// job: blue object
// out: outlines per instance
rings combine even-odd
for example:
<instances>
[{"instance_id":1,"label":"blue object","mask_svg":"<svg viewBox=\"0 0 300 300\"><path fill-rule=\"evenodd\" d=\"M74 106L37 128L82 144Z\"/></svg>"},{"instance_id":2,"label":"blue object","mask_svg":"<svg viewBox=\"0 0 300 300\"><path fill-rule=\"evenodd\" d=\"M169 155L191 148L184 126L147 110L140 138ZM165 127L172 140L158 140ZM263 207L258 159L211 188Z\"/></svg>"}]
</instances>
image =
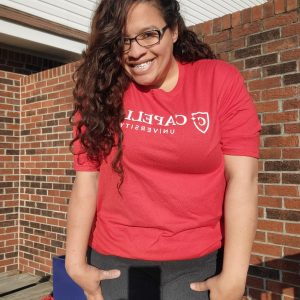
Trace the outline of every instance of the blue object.
<instances>
[{"instance_id":1,"label":"blue object","mask_svg":"<svg viewBox=\"0 0 300 300\"><path fill-rule=\"evenodd\" d=\"M65 266L65 256L55 256L52 261L53 263L53 292L54 300L87 300L81 287L78 286L69 276L66 271Z\"/></svg>"}]
</instances>

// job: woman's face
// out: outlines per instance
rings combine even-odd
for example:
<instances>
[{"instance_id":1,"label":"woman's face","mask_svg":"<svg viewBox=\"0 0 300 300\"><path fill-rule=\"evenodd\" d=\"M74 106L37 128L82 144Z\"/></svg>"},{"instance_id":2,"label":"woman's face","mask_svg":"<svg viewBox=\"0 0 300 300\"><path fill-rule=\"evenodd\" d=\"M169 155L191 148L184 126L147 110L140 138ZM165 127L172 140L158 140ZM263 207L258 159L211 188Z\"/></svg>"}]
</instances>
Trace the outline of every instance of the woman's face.
<instances>
[{"instance_id":1,"label":"woman's face","mask_svg":"<svg viewBox=\"0 0 300 300\"><path fill-rule=\"evenodd\" d=\"M128 74L137 84L151 88L160 88L164 90L171 90L176 84L178 77L178 69L176 61L173 55L173 43L175 43L177 39L177 30L172 30L169 28L162 34L160 42L157 44L147 48L141 46L134 40L131 41L131 46L129 50L123 53L123 66ZM139 3L132 6L128 13L127 20L124 30L124 37L132 38L144 32L155 29L159 30L165 27L166 23L158 9L154 6L148 3Z\"/></svg>"}]
</instances>

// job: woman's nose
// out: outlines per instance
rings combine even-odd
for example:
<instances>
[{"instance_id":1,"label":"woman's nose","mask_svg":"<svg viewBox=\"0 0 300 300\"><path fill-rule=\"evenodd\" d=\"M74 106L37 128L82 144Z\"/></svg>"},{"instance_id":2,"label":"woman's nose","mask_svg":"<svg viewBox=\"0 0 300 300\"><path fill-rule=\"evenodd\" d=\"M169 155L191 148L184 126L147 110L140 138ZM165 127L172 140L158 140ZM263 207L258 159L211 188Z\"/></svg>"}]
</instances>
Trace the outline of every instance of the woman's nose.
<instances>
[{"instance_id":1,"label":"woman's nose","mask_svg":"<svg viewBox=\"0 0 300 300\"><path fill-rule=\"evenodd\" d=\"M147 49L144 47L138 44L137 41L133 40L132 40L130 49L128 53L128 55L132 57L137 58L141 56L147 52Z\"/></svg>"}]
</instances>

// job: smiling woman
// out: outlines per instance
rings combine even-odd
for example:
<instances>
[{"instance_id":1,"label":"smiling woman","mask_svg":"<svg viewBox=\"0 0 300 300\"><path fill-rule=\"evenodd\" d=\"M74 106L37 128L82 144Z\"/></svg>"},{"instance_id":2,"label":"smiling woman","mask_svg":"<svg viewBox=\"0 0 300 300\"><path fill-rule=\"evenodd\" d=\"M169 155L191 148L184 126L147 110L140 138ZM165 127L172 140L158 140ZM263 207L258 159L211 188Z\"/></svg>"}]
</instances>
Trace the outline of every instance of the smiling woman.
<instances>
[{"instance_id":1,"label":"smiling woman","mask_svg":"<svg viewBox=\"0 0 300 300\"><path fill-rule=\"evenodd\" d=\"M177 0L102 0L95 13L89 45L75 74L76 85L74 90L75 106L73 113L74 138L72 142L76 175L69 208L66 259L66 267L69 274L84 290L88 300L146 299L157 300L240 300L243 294L256 221L256 188L259 122L251 99L243 83L243 79L236 68L227 63L216 59L209 46L201 42L193 32L187 29L180 14L180 8Z\"/></svg>"},{"instance_id":2,"label":"smiling woman","mask_svg":"<svg viewBox=\"0 0 300 300\"><path fill-rule=\"evenodd\" d=\"M160 88L164 90L171 90L175 85L178 79L178 67L173 52L173 44L177 41L178 33L177 26L171 27L166 23L156 7L147 3L140 3L132 6L128 13L124 32L126 36L132 36L143 37L140 41L135 43L135 38L131 40L130 47L126 46L126 50L123 55L123 63L129 77L138 84L150 88ZM150 45L141 45L143 40L147 40L150 35L152 42ZM152 37L156 35L156 39ZM127 37L125 41L129 39Z\"/></svg>"}]
</instances>

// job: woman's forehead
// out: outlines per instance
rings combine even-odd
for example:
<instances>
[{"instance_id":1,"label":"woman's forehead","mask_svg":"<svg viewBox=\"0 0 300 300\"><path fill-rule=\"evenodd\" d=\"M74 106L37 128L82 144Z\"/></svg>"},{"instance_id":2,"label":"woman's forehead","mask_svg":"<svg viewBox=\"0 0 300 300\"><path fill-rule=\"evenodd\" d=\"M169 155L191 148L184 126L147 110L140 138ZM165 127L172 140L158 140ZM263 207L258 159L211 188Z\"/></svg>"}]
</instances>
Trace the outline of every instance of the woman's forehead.
<instances>
[{"instance_id":1,"label":"woman's forehead","mask_svg":"<svg viewBox=\"0 0 300 300\"><path fill-rule=\"evenodd\" d=\"M152 29L157 29L165 25L165 22L160 11L157 7L150 3L145 2L141 2L133 5L129 10L127 16L124 30L125 34L138 34L141 32Z\"/></svg>"}]
</instances>

